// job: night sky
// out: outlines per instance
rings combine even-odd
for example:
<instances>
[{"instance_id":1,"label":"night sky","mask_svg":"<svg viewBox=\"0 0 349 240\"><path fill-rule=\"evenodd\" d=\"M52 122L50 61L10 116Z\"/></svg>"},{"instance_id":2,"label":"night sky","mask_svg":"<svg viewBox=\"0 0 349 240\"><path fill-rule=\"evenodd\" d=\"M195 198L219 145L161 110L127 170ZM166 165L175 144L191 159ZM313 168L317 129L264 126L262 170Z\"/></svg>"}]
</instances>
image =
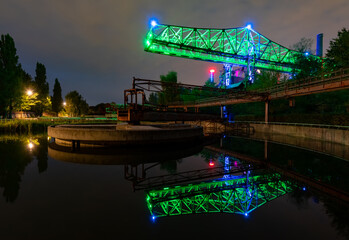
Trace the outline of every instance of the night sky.
<instances>
[{"instance_id":1,"label":"night sky","mask_svg":"<svg viewBox=\"0 0 349 240\"><path fill-rule=\"evenodd\" d=\"M220 65L210 63L148 53L143 51L143 40L149 26L149 19L156 18L160 23L193 27L231 28L244 26L251 22L254 29L277 43L288 47L305 37L314 39L313 49L316 47L316 35L324 32L324 50L328 48L330 40L336 36L338 31L344 27L349 28L349 0L343 0L234 0L120 0L61 0L57 1L43 0L0 0L0 34L8 33L14 38L20 62L25 70L34 77L36 62L42 63L46 66L51 95L55 77L59 79L63 92L63 98L69 91L78 90L90 105L113 101L121 104L123 100L123 90L131 87L132 76L158 80L160 75L172 70L178 72L178 82L203 85L209 76L208 69L212 66L220 69Z\"/></svg>"}]
</instances>

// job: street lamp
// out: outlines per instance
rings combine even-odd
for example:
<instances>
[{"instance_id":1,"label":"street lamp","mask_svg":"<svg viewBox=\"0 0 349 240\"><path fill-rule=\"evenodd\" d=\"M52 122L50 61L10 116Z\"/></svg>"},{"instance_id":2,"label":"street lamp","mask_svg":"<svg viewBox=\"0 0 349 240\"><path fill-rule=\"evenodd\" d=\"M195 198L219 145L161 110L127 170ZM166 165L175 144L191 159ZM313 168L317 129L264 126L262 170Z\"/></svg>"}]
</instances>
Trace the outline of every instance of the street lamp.
<instances>
[{"instance_id":1,"label":"street lamp","mask_svg":"<svg viewBox=\"0 0 349 240\"><path fill-rule=\"evenodd\" d=\"M66 102L63 102L63 105L66 106Z\"/></svg>"},{"instance_id":2,"label":"street lamp","mask_svg":"<svg viewBox=\"0 0 349 240\"><path fill-rule=\"evenodd\" d=\"M32 90L27 90L27 92L26 92L28 96L30 96L34 93L33 92Z\"/></svg>"},{"instance_id":3,"label":"street lamp","mask_svg":"<svg viewBox=\"0 0 349 240\"><path fill-rule=\"evenodd\" d=\"M209 70L210 74L210 82L212 82L213 83L214 81L214 77L215 69L211 69Z\"/></svg>"}]
</instances>

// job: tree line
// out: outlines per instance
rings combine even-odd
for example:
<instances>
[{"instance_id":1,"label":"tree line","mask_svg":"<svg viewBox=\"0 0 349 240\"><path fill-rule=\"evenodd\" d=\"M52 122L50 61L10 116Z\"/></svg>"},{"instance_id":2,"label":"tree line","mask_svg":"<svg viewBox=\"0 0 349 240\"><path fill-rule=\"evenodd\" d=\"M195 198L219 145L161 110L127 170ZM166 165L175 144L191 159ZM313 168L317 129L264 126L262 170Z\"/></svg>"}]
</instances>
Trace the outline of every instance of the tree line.
<instances>
[{"instance_id":1,"label":"tree line","mask_svg":"<svg viewBox=\"0 0 349 240\"><path fill-rule=\"evenodd\" d=\"M88 111L88 105L85 99L76 91L69 92L65 97L65 105L62 96L62 89L60 83L56 77L53 90L53 96L49 96L49 85L47 81L46 68L44 64L37 61L34 80L21 66L13 38L8 34L5 35L1 35L0 44L0 118L12 118L13 112L20 111L31 111L37 116L41 116L45 113L52 115L56 115L60 114L64 116L80 116L86 114Z\"/></svg>"}]
</instances>

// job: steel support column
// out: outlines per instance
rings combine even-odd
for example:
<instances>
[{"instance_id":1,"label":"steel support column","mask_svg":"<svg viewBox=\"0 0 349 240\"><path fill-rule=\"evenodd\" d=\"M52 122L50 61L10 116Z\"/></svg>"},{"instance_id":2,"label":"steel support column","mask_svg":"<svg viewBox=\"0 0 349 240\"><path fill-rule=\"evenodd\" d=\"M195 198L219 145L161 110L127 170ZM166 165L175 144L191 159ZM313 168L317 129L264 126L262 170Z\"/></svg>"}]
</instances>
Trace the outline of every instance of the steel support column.
<instances>
[{"instance_id":1,"label":"steel support column","mask_svg":"<svg viewBox=\"0 0 349 240\"><path fill-rule=\"evenodd\" d=\"M265 103L265 123L268 124L268 120L269 108L269 100L266 100Z\"/></svg>"}]
</instances>

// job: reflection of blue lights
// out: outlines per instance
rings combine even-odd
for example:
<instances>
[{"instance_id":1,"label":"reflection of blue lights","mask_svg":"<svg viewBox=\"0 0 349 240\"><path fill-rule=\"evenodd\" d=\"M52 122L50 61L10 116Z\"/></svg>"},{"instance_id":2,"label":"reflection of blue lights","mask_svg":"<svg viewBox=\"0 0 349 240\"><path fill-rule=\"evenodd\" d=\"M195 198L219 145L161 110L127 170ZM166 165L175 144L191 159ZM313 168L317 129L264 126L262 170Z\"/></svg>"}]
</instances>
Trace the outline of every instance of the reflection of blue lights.
<instances>
[{"instance_id":1,"label":"reflection of blue lights","mask_svg":"<svg viewBox=\"0 0 349 240\"><path fill-rule=\"evenodd\" d=\"M306 187L303 187L302 190L305 191L306 191Z\"/></svg>"},{"instance_id":2,"label":"reflection of blue lights","mask_svg":"<svg viewBox=\"0 0 349 240\"><path fill-rule=\"evenodd\" d=\"M155 222L155 218L156 218L153 214L152 219L152 221Z\"/></svg>"}]
</instances>

